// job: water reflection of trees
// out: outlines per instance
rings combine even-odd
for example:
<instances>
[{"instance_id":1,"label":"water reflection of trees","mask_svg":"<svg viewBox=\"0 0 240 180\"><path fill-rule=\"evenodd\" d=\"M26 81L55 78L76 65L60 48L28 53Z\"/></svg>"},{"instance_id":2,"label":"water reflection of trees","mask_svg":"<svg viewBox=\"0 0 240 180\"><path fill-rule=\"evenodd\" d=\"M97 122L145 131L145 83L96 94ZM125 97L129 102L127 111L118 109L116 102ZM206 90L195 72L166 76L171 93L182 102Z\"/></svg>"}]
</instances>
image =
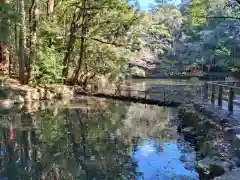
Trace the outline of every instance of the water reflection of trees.
<instances>
[{"instance_id":1,"label":"water reflection of trees","mask_svg":"<svg viewBox=\"0 0 240 180\"><path fill-rule=\"evenodd\" d=\"M18 118L18 121L25 121L22 119L28 119L28 126L33 128L15 128L17 119L10 123L4 125L1 129L0 140L1 155L0 160L1 167L0 171L1 177L7 177L10 179L84 179L135 179L140 175L136 172L137 164L131 157L131 147L130 140L126 140L118 133L124 123L119 120L124 119L128 105L114 102L107 102L103 108L98 108L94 103L85 108L76 109L50 109L38 112L32 115L21 114L22 120Z\"/></svg>"},{"instance_id":2,"label":"water reflection of trees","mask_svg":"<svg viewBox=\"0 0 240 180\"><path fill-rule=\"evenodd\" d=\"M123 122L124 123L124 127L123 131L129 138L134 137L142 137L140 138L151 137L158 138L162 140L168 138L166 133L163 133L169 130L168 127L170 119L171 121L172 113L173 113L171 108L160 107L152 105L134 104L132 104L129 108L126 114L126 116Z\"/></svg>"}]
</instances>

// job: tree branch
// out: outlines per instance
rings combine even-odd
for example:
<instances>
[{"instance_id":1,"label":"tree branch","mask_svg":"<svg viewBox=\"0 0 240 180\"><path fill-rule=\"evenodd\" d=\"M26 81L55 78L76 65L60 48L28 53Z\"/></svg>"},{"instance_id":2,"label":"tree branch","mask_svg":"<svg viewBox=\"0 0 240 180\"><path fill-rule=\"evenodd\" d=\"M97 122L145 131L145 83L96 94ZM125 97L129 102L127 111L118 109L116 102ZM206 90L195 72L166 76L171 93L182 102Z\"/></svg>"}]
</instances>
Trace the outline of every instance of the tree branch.
<instances>
[{"instance_id":1,"label":"tree branch","mask_svg":"<svg viewBox=\"0 0 240 180\"><path fill-rule=\"evenodd\" d=\"M193 16L191 17L200 18L214 19L231 19L240 20L240 17L225 16Z\"/></svg>"},{"instance_id":2,"label":"tree branch","mask_svg":"<svg viewBox=\"0 0 240 180\"><path fill-rule=\"evenodd\" d=\"M85 37L83 38L89 39L100 42L100 43L112 45L118 47L124 47L131 50L132 51L136 50L132 48L127 45L114 42L110 42L102 40L97 38L89 37ZM78 36L78 38L82 38L80 37Z\"/></svg>"},{"instance_id":3,"label":"tree branch","mask_svg":"<svg viewBox=\"0 0 240 180\"><path fill-rule=\"evenodd\" d=\"M133 48L126 46L128 45L121 44L114 42L108 42L100 39L94 38L90 38L90 39L100 42L100 43L113 45L117 47L124 47L133 51L135 50Z\"/></svg>"}]
</instances>

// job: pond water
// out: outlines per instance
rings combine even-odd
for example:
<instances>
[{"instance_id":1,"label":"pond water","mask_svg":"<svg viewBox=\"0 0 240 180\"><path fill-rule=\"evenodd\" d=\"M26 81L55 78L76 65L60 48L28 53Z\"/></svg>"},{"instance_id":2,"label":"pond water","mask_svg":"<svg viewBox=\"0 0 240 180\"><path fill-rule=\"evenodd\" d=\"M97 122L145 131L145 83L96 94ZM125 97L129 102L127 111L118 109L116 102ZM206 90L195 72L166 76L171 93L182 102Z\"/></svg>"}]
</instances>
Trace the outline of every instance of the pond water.
<instances>
[{"instance_id":1,"label":"pond water","mask_svg":"<svg viewBox=\"0 0 240 180\"><path fill-rule=\"evenodd\" d=\"M175 109L139 104L129 103L118 101L82 97L65 107L56 106L51 108L33 113L8 111L0 114L0 161L1 165L0 172L0 179L19 179L26 180L30 179L63 180L79 179L84 180L139 180L143 179L148 180L186 180L198 180L198 175L194 168L195 158L195 153L192 147L177 134L176 125L176 121L172 118L175 113Z\"/></svg>"}]
</instances>

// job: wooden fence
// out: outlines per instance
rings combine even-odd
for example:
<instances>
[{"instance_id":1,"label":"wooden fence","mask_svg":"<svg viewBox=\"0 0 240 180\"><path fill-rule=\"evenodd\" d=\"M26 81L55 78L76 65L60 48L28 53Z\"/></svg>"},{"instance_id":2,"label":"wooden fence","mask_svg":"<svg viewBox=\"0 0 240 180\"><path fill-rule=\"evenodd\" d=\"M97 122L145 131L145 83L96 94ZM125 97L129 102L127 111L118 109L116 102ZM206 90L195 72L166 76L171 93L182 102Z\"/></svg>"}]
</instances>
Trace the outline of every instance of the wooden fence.
<instances>
[{"instance_id":1,"label":"wooden fence","mask_svg":"<svg viewBox=\"0 0 240 180\"><path fill-rule=\"evenodd\" d=\"M240 81L213 81L211 82L207 82L201 85L187 84L174 84L168 85L164 84L160 85L159 83L156 87L150 87L146 90L137 90L132 88L128 86L122 86L118 88L108 89L98 89L97 93L103 93L118 96L141 98L147 100L158 100L162 102L172 101L171 98L174 94L174 90L182 93L176 96L183 99L191 99L187 102L192 101L201 100L205 100L210 99L213 104L217 100L218 106L222 107L223 101L224 100L228 102L228 110L232 112L234 108L234 104L240 104L233 99L238 95L240 99ZM154 99L153 94L162 96ZM179 99L175 102L183 102L183 100ZM189 87L189 90L184 89ZM90 91L94 93L94 90Z\"/></svg>"},{"instance_id":2,"label":"wooden fence","mask_svg":"<svg viewBox=\"0 0 240 180\"><path fill-rule=\"evenodd\" d=\"M206 96L208 97L209 88L211 90L210 93L211 91L210 97L211 95L211 102L214 103L215 103L216 97L218 106L222 107L222 101L224 100L228 101L228 109L229 111L233 111L234 101L235 96L238 95L240 96L240 81L214 81L212 82L207 82L205 86L205 88Z\"/></svg>"},{"instance_id":3,"label":"wooden fence","mask_svg":"<svg viewBox=\"0 0 240 180\"><path fill-rule=\"evenodd\" d=\"M79 92L76 94L82 94L98 96L108 96L117 99L121 98L122 99L127 99L130 101L134 101L132 100L138 99L142 101L142 103L144 99L146 103L149 102L155 102L170 103L174 103L179 104L192 101L198 98L198 99L203 97L203 84L199 85L200 84L189 84L185 83L187 84L156 84L145 87L139 88L141 89L136 89L136 87L132 86L130 86L122 85L116 88L111 87L107 88L92 87L88 89L84 92Z\"/></svg>"},{"instance_id":4,"label":"wooden fence","mask_svg":"<svg viewBox=\"0 0 240 180\"><path fill-rule=\"evenodd\" d=\"M116 88L99 88L95 89L92 87L91 86L90 92L91 94L102 93L110 95L120 96L129 97L129 98L131 97L140 97L146 99L148 98L148 90L140 90L134 89L128 86L120 86ZM134 92L138 94L137 96L134 95Z\"/></svg>"}]
</instances>

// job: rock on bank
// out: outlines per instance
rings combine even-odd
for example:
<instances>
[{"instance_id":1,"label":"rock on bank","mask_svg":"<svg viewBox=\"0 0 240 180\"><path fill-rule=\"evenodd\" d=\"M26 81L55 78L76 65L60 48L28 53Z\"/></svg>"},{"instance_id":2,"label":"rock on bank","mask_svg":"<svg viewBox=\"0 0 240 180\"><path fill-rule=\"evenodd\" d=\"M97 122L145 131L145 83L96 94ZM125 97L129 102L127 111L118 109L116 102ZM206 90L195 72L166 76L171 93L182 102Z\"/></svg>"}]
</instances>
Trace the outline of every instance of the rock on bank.
<instances>
[{"instance_id":1,"label":"rock on bank","mask_svg":"<svg viewBox=\"0 0 240 180\"><path fill-rule=\"evenodd\" d=\"M73 97L74 93L74 89L73 87L60 84L50 85L37 85L33 86L29 85L22 85L18 83L19 82L12 80L7 81L1 88L0 86L0 99L9 99L11 100L15 103L22 103L27 102L44 100L65 99L71 100Z\"/></svg>"}]
</instances>

